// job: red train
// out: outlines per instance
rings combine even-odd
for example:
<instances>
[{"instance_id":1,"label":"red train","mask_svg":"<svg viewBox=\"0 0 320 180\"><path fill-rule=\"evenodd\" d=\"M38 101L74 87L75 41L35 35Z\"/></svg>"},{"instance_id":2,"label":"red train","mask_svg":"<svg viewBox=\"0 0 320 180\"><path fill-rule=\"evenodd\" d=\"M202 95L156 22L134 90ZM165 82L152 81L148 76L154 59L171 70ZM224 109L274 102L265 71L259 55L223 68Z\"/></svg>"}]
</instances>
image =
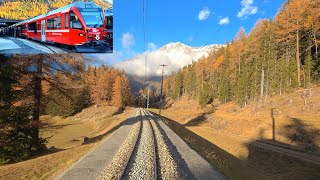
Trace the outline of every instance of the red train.
<instances>
[{"instance_id":1,"label":"red train","mask_svg":"<svg viewBox=\"0 0 320 180\"><path fill-rule=\"evenodd\" d=\"M110 45L112 50L113 48L113 9L111 9L113 8L109 9L105 12L106 20L107 37L107 41Z\"/></svg>"},{"instance_id":2,"label":"red train","mask_svg":"<svg viewBox=\"0 0 320 180\"><path fill-rule=\"evenodd\" d=\"M60 44L73 47L79 52L106 52L110 51L112 47L112 43L110 43L110 36L107 31L106 17L102 9L93 2L75 2L71 4L61 8L49 12L49 13L38 16L18 23L13 26L15 30L16 36L48 43Z\"/></svg>"}]
</instances>

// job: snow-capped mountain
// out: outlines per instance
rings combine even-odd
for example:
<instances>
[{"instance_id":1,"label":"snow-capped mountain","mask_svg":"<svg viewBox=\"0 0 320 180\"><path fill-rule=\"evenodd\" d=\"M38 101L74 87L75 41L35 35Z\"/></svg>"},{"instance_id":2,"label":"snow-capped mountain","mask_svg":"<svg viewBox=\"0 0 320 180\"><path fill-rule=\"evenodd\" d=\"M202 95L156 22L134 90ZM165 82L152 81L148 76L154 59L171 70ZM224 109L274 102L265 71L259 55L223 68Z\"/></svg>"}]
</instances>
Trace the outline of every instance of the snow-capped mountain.
<instances>
[{"instance_id":1,"label":"snow-capped mountain","mask_svg":"<svg viewBox=\"0 0 320 180\"><path fill-rule=\"evenodd\" d=\"M162 71L160 64L164 64L168 65L165 70L165 74L171 74L170 70L175 71L193 62L198 60L203 57L207 57L210 52L214 51L223 46L224 45L210 45L199 47L191 47L179 42L174 43L170 43L156 50L149 52L145 55L139 55L133 58L121 62L114 65L116 68L125 70L129 74L139 76L144 76L146 72L147 76L160 76ZM146 59L146 71L145 68L145 57Z\"/></svg>"}]
</instances>

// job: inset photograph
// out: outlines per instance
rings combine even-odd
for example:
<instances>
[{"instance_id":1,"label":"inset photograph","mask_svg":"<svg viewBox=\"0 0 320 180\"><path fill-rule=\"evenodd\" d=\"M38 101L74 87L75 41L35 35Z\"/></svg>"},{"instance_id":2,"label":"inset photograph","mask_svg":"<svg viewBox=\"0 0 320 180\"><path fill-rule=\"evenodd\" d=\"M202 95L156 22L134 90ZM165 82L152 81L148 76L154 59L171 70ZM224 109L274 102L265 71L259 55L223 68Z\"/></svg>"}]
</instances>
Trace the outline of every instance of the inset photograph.
<instances>
[{"instance_id":1,"label":"inset photograph","mask_svg":"<svg viewBox=\"0 0 320 180\"><path fill-rule=\"evenodd\" d=\"M112 3L102 0L89 1L87 2L79 1L61 0L59 1L10 1L0 4L0 54L32 54L55 53L61 54L68 53L113 53L113 12Z\"/></svg>"}]
</instances>

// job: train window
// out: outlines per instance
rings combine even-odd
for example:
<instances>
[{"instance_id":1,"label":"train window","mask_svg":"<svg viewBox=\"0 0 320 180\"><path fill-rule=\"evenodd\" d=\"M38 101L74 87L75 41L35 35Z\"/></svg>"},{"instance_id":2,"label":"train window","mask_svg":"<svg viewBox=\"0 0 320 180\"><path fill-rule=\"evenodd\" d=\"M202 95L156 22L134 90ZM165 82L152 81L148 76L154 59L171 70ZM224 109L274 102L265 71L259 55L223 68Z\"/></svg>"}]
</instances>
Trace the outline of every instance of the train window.
<instances>
[{"instance_id":1,"label":"train window","mask_svg":"<svg viewBox=\"0 0 320 180\"><path fill-rule=\"evenodd\" d=\"M61 17L56 17L54 18L48 19L47 22L47 29L60 29L61 27Z\"/></svg>"},{"instance_id":2,"label":"train window","mask_svg":"<svg viewBox=\"0 0 320 180\"><path fill-rule=\"evenodd\" d=\"M103 23L104 19L103 19L104 17L102 11L82 11L80 12L84 20L87 27L95 27L93 28L99 27L103 27Z\"/></svg>"},{"instance_id":3,"label":"train window","mask_svg":"<svg viewBox=\"0 0 320 180\"><path fill-rule=\"evenodd\" d=\"M68 14L67 12L65 15L65 28L69 28L68 24L69 26L69 21L68 18L69 20Z\"/></svg>"},{"instance_id":4,"label":"train window","mask_svg":"<svg viewBox=\"0 0 320 180\"><path fill-rule=\"evenodd\" d=\"M105 17L107 18L106 23L107 21L106 25L106 29L113 29L113 16L109 16Z\"/></svg>"},{"instance_id":5,"label":"train window","mask_svg":"<svg viewBox=\"0 0 320 180\"><path fill-rule=\"evenodd\" d=\"M82 26L80 20L77 16L78 15L75 15L72 11L70 14L70 27L74 29L82 29Z\"/></svg>"},{"instance_id":6,"label":"train window","mask_svg":"<svg viewBox=\"0 0 320 180\"><path fill-rule=\"evenodd\" d=\"M28 27L28 30L33 30L36 35L37 31L37 25L35 21L34 23L30 23Z\"/></svg>"},{"instance_id":7,"label":"train window","mask_svg":"<svg viewBox=\"0 0 320 180\"><path fill-rule=\"evenodd\" d=\"M54 19L54 28L56 29L60 29L61 27L61 17L57 17L55 18Z\"/></svg>"},{"instance_id":8,"label":"train window","mask_svg":"<svg viewBox=\"0 0 320 180\"><path fill-rule=\"evenodd\" d=\"M33 24L35 23L31 23L30 25L29 23L28 30L33 30L33 26L34 28Z\"/></svg>"},{"instance_id":9,"label":"train window","mask_svg":"<svg viewBox=\"0 0 320 180\"><path fill-rule=\"evenodd\" d=\"M48 19L47 22L47 29L53 29L54 27L54 19Z\"/></svg>"}]
</instances>

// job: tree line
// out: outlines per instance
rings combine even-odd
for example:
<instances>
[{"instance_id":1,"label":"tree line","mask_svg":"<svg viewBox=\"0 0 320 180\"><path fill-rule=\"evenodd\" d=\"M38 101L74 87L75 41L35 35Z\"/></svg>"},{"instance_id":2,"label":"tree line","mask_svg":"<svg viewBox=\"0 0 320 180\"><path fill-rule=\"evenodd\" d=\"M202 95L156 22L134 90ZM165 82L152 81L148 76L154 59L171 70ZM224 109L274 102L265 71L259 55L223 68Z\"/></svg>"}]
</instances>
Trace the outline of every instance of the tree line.
<instances>
[{"instance_id":1,"label":"tree line","mask_svg":"<svg viewBox=\"0 0 320 180\"><path fill-rule=\"evenodd\" d=\"M320 1L306 0L291 0L284 3L274 19L259 19L248 35L246 35L244 28L240 28L234 39L216 52L212 52L207 58L203 58L198 61L186 66L181 70L174 73L165 79L164 84L165 96L178 100L183 94L198 99L203 107L214 99L219 99L223 104L232 101L236 102L243 107L251 100L262 103L272 96L277 95L284 95L298 88L305 88L319 84L320 63L319 56L320 32Z\"/></svg>"},{"instance_id":2,"label":"tree line","mask_svg":"<svg viewBox=\"0 0 320 180\"><path fill-rule=\"evenodd\" d=\"M131 93L128 78L124 72L103 65L99 67L86 66L86 60L83 56L76 54L69 54L67 55L15 55L11 57L0 56L0 159L0 164L19 161L34 155L46 149L46 140L40 137L39 132L42 126L40 119L41 115L57 115L66 117L72 115L93 104L106 103L122 108L131 104Z\"/></svg>"},{"instance_id":3,"label":"tree line","mask_svg":"<svg viewBox=\"0 0 320 180\"><path fill-rule=\"evenodd\" d=\"M47 13L52 10L65 6L74 2L76 0L20 0L7 0L3 1L0 1L0 18L12 19L17 20L24 20L28 18L32 18L39 15L46 13ZM94 2L105 10L110 8L112 5L106 1L100 0L94 0ZM86 1L84 0L79 0L82 1Z\"/></svg>"}]
</instances>

